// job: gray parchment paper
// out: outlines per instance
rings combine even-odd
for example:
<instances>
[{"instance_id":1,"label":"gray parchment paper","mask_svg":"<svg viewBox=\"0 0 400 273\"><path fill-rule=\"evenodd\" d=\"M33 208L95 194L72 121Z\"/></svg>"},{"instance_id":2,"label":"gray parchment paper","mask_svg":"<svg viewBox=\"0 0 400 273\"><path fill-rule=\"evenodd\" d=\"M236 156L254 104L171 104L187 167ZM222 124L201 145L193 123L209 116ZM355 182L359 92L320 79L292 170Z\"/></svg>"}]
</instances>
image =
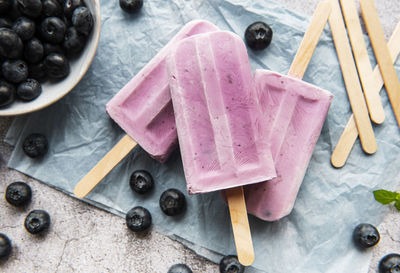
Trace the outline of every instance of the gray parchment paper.
<instances>
[{"instance_id":1,"label":"gray parchment paper","mask_svg":"<svg viewBox=\"0 0 400 273\"><path fill-rule=\"evenodd\" d=\"M310 19L287 10L268 0L219 0L199 1L195 0L147 1L140 15L129 15L121 11L117 1L101 0L102 30L100 44L94 61L84 78L69 95L50 107L32 114L16 118L7 136L7 142L16 146L8 165L70 195L75 185L116 143L124 133L106 114L105 105L167 42L180 28L183 24L193 19L207 19L222 29L235 32L242 37L247 26L254 21L262 20L270 24L274 31L273 43L267 50L255 53L249 50L252 68L267 68L286 74ZM380 188L394 190L399 178L400 154L400 134L385 93L382 97L387 117L384 124L375 128L379 148L377 153L371 156L364 154L357 142L345 167L341 169L334 169L330 164L330 156L351 113L330 31L327 25L305 76L304 80L331 91L335 97L292 213L278 222L269 223L250 217L256 260L249 272L367 272L371 251L359 251L353 245L351 239L352 230L359 222L368 222L376 225L380 223L388 209L374 201L372 190ZM187 196L188 208L184 215L176 218L166 217L158 207L159 196L166 188L175 187L186 193L185 183L179 151L175 152L165 164L161 164L152 159L140 148L136 148L87 196L87 201L113 213L123 216L130 208L139 204L148 208L153 216L155 229L182 242L201 254L216 262L224 255L235 253L234 244L227 207L217 193ZM42 160L33 160L25 156L21 149L21 142L29 133L39 132L48 136L50 151ZM129 175L136 169L145 169L151 172L156 182L155 190L147 196L139 196L132 193L128 185Z\"/></svg>"}]
</instances>

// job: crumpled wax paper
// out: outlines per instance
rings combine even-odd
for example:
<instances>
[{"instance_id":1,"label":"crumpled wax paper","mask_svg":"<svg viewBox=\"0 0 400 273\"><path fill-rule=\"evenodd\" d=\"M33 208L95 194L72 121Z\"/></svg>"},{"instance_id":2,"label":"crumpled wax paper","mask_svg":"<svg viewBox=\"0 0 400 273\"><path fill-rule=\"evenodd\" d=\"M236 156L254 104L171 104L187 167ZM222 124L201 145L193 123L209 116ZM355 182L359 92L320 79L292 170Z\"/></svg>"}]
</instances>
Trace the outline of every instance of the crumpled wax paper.
<instances>
[{"instance_id":1,"label":"crumpled wax paper","mask_svg":"<svg viewBox=\"0 0 400 273\"><path fill-rule=\"evenodd\" d=\"M261 20L270 24L274 31L273 41L269 49L259 52L249 51L252 69L266 68L286 74L310 20L268 0L230 0L198 1L194 0L146 1L143 9L139 15L130 15L121 11L117 1L105 0L101 2L102 34L97 54L87 74L70 94L55 104L41 111L16 118L7 135L7 142L16 146L8 165L70 195L75 185L117 142L124 133L106 114L105 105L169 40L185 23L193 19L207 19L222 29L233 31L242 37L247 26L254 21ZM327 25L306 73L304 80L331 91L335 96L326 122L314 152L293 211L289 216L272 223L264 222L250 215L250 221L256 257L254 265L245 272L366 272L372 252L356 250L351 239L353 229L360 221L379 225L388 209L374 200L372 191L379 188L394 190L399 179L400 153L400 133L385 92L381 93L387 117L383 125L374 127L379 148L376 154L368 157L361 149L358 140L347 163L342 169L334 169L330 164L330 156L351 113L338 61L328 25ZM185 181L178 149L165 164L161 164L149 157L139 146L131 152L87 197L86 201L113 213L123 216L131 208L139 204L148 208L153 216L154 223L153 228L181 242L215 262L219 262L222 255L235 253L228 209L217 192L190 196L186 194L188 207L184 216L166 217L159 208L158 201L160 195L165 189L175 187L186 193ZM50 150L42 160L31 159L24 155L21 148L21 142L29 133L41 132L48 137ZM132 193L128 185L129 175L136 169L145 169L151 172L156 182L155 190L147 196L140 196Z\"/></svg>"}]
</instances>

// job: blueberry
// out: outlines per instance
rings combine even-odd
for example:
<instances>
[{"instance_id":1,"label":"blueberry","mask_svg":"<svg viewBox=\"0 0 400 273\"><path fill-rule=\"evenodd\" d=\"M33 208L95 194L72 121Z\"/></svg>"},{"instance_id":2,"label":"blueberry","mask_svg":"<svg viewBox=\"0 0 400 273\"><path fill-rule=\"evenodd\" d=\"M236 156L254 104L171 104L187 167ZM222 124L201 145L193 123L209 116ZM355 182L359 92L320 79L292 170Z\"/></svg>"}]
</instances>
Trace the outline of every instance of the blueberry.
<instances>
[{"instance_id":1,"label":"blueberry","mask_svg":"<svg viewBox=\"0 0 400 273\"><path fill-rule=\"evenodd\" d=\"M168 271L167 273L192 273L193 271L185 264L176 264L172 266L171 266Z\"/></svg>"},{"instance_id":2,"label":"blueberry","mask_svg":"<svg viewBox=\"0 0 400 273\"><path fill-rule=\"evenodd\" d=\"M43 44L44 50L44 56L47 56L51 54L52 53L57 53L63 55L65 55L65 51L62 46L61 46L58 44L45 43Z\"/></svg>"},{"instance_id":3,"label":"blueberry","mask_svg":"<svg viewBox=\"0 0 400 273\"><path fill-rule=\"evenodd\" d=\"M129 229L130 229L135 232L140 232L146 230L150 227L152 222L152 218L150 213L147 209L143 208L145 207L137 206L128 211L126 215L126 223Z\"/></svg>"},{"instance_id":4,"label":"blueberry","mask_svg":"<svg viewBox=\"0 0 400 273\"><path fill-rule=\"evenodd\" d=\"M35 32L35 22L32 20L26 17L19 17L14 23L12 27L13 30L18 34L22 41L26 41L32 38Z\"/></svg>"},{"instance_id":5,"label":"blueberry","mask_svg":"<svg viewBox=\"0 0 400 273\"><path fill-rule=\"evenodd\" d=\"M356 245L361 248L368 248L374 246L378 243L380 239L380 235L378 231L374 226L370 224L363 223L356 226L356 227L353 232L353 239Z\"/></svg>"},{"instance_id":6,"label":"blueberry","mask_svg":"<svg viewBox=\"0 0 400 273\"><path fill-rule=\"evenodd\" d=\"M19 83L23 81L27 78L28 74L28 67L26 63L24 61L20 60L8 60L3 62L2 67L2 73L5 79L10 82L13 83Z\"/></svg>"},{"instance_id":7,"label":"blueberry","mask_svg":"<svg viewBox=\"0 0 400 273\"><path fill-rule=\"evenodd\" d=\"M0 80L0 107L4 107L10 105L15 99L15 86L3 80Z\"/></svg>"},{"instance_id":8,"label":"blueberry","mask_svg":"<svg viewBox=\"0 0 400 273\"><path fill-rule=\"evenodd\" d=\"M12 28L13 22L10 18L5 17L1 17L0 20L0 28Z\"/></svg>"},{"instance_id":9,"label":"blueberry","mask_svg":"<svg viewBox=\"0 0 400 273\"><path fill-rule=\"evenodd\" d=\"M138 170L133 172L130 178L130 182L129 182L131 190L139 194L143 194L148 192L153 188L154 184L153 179L150 173L144 170Z\"/></svg>"},{"instance_id":10,"label":"blueberry","mask_svg":"<svg viewBox=\"0 0 400 273\"><path fill-rule=\"evenodd\" d=\"M29 213L25 219L25 221L24 225L27 231L32 234L37 234L45 232L49 227L51 222L50 216L46 211L42 210L34 210Z\"/></svg>"},{"instance_id":11,"label":"blueberry","mask_svg":"<svg viewBox=\"0 0 400 273\"><path fill-rule=\"evenodd\" d=\"M16 94L18 98L24 101L31 101L35 99L41 94L42 90L41 84L36 80L34 79L30 79L28 78L27 80L18 85L17 89Z\"/></svg>"},{"instance_id":12,"label":"blueberry","mask_svg":"<svg viewBox=\"0 0 400 273\"><path fill-rule=\"evenodd\" d=\"M48 17L42 21L40 25L40 34L44 41L55 44L59 43L63 41L66 30L66 24L60 18L56 17Z\"/></svg>"},{"instance_id":13,"label":"blueberry","mask_svg":"<svg viewBox=\"0 0 400 273\"><path fill-rule=\"evenodd\" d=\"M65 0L64 6L63 8L65 17L71 18L74 10L79 7L82 6L84 6L83 0Z\"/></svg>"},{"instance_id":14,"label":"blueberry","mask_svg":"<svg viewBox=\"0 0 400 273\"><path fill-rule=\"evenodd\" d=\"M0 56L4 58L14 59L18 58L22 55L23 49L23 43L19 36L12 30L7 28L0 28Z\"/></svg>"},{"instance_id":15,"label":"blueberry","mask_svg":"<svg viewBox=\"0 0 400 273\"><path fill-rule=\"evenodd\" d=\"M55 53L51 53L45 58L44 63L47 74L50 78L57 79L65 78L69 73L70 69L68 59L63 55Z\"/></svg>"},{"instance_id":16,"label":"blueberry","mask_svg":"<svg viewBox=\"0 0 400 273\"><path fill-rule=\"evenodd\" d=\"M179 214L183 212L186 206L186 202L185 197L182 192L176 189L169 189L165 191L164 191L161 196L159 202L160 207L163 212L167 215L170 216L174 216Z\"/></svg>"},{"instance_id":17,"label":"blueberry","mask_svg":"<svg viewBox=\"0 0 400 273\"><path fill-rule=\"evenodd\" d=\"M0 0L0 14L7 14L7 13L10 9L12 4L11 0Z\"/></svg>"},{"instance_id":18,"label":"blueberry","mask_svg":"<svg viewBox=\"0 0 400 273\"><path fill-rule=\"evenodd\" d=\"M29 74L28 77L31 78L35 79L39 81L44 81L46 78L46 71L45 66L43 61L35 64L29 64L28 67Z\"/></svg>"},{"instance_id":19,"label":"blueberry","mask_svg":"<svg viewBox=\"0 0 400 273\"><path fill-rule=\"evenodd\" d=\"M42 3L42 15L46 17L51 17L55 16L59 17L63 15L63 8L60 3L56 0L43 0Z\"/></svg>"},{"instance_id":20,"label":"blueberry","mask_svg":"<svg viewBox=\"0 0 400 273\"><path fill-rule=\"evenodd\" d=\"M272 39L273 33L273 32L270 26L263 22L254 22L248 26L245 32L245 40L246 42L249 47L255 50L261 50L267 48L270 44Z\"/></svg>"},{"instance_id":21,"label":"blueberry","mask_svg":"<svg viewBox=\"0 0 400 273\"><path fill-rule=\"evenodd\" d=\"M12 250L12 246L11 241L5 234L1 233L0 234L0 258L2 259L7 257L11 254Z\"/></svg>"},{"instance_id":22,"label":"blueberry","mask_svg":"<svg viewBox=\"0 0 400 273\"><path fill-rule=\"evenodd\" d=\"M142 8L143 4L143 0L119 0L120 7L125 11L129 13L135 13L139 11Z\"/></svg>"},{"instance_id":23,"label":"blueberry","mask_svg":"<svg viewBox=\"0 0 400 273\"><path fill-rule=\"evenodd\" d=\"M41 14L42 8L42 4L41 0L15 0L17 1L17 5L22 14L23 14L31 18L36 18L40 16Z\"/></svg>"},{"instance_id":24,"label":"blueberry","mask_svg":"<svg viewBox=\"0 0 400 273\"><path fill-rule=\"evenodd\" d=\"M47 152L48 148L48 143L46 138L43 134L33 133L25 138L23 142L23 150L26 155L32 158L35 158L43 156Z\"/></svg>"},{"instance_id":25,"label":"blueberry","mask_svg":"<svg viewBox=\"0 0 400 273\"><path fill-rule=\"evenodd\" d=\"M25 43L24 50L24 54L25 60L29 63L36 63L42 60L44 55L44 49L43 45L41 41L35 37ZM28 70L29 72L29 67Z\"/></svg>"},{"instance_id":26,"label":"blueberry","mask_svg":"<svg viewBox=\"0 0 400 273\"><path fill-rule=\"evenodd\" d=\"M29 185L23 182L13 182L7 186L6 191L5 197L6 201L12 205L17 206L23 206L27 204L31 201L32 193L31 189Z\"/></svg>"},{"instance_id":27,"label":"blueberry","mask_svg":"<svg viewBox=\"0 0 400 273\"><path fill-rule=\"evenodd\" d=\"M391 273L400 272L400 254L394 253L390 253L382 258L379 263L378 267L379 269L379 273Z\"/></svg>"},{"instance_id":28,"label":"blueberry","mask_svg":"<svg viewBox=\"0 0 400 273\"><path fill-rule=\"evenodd\" d=\"M73 12L72 19L72 23L74 27L75 27L77 31L87 36L90 32L93 26L93 18L91 13L89 9L85 7L77 7Z\"/></svg>"},{"instance_id":29,"label":"blueberry","mask_svg":"<svg viewBox=\"0 0 400 273\"><path fill-rule=\"evenodd\" d=\"M239 263L237 256L232 255L228 255L224 257L223 257L220 262L219 267L221 273L242 273L245 271L245 267Z\"/></svg>"},{"instance_id":30,"label":"blueberry","mask_svg":"<svg viewBox=\"0 0 400 273\"><path fill-rule=\"evenodd\" d=\"M86 37L82 34L77 31L75 27L72 27L68 28L65 34L63 45L65 49L68 56L75 56L81 52L84 48L86 41Z\"/></svg>"}]
</instances>

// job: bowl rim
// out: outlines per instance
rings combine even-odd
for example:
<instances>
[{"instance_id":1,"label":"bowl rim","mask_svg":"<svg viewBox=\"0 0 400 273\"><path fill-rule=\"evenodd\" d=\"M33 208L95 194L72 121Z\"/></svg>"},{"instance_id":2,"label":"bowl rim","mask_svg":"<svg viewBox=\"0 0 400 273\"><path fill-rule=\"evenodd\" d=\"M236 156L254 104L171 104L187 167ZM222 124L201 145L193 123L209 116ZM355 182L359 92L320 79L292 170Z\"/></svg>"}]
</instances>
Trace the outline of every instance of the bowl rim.
<instances>
[{"instance_id":1,"label":"bowl rim","mask_svg":"<svg viewBox=\"0 0 400 273\"><path fill-rule=\"evenodd\" d=\"M98 31L94 32L92 38L94 42L94 50L87 55L88 61L83 65L81 69L82 73L78 73L80 74L72 81L71 87L62 92L58 96L51 100L41 105L35 106L29 109L23 110L24 109L17 110L13 110L5 108L6 109L0 109L0 116L7 117L17 116L19 115L28 114L45 108L53 104L58 101L64 97L75 88L75 86L79 83L86 73L90 67L93 61L97 51L100 39L101 29L101 21L100 0L93 0L93 4L94 12L97 15L93 29L98 29Z\"/></svg>"}]
</instances>

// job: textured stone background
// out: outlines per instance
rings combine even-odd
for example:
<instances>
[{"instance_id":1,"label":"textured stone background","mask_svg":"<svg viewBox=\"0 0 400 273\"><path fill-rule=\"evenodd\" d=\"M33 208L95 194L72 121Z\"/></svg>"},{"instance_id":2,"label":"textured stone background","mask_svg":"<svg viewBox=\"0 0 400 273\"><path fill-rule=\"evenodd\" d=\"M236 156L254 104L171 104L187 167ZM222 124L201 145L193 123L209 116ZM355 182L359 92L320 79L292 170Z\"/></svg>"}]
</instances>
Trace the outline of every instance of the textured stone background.
<instances>
[{"instance_id":1,"label":"textured stone background","mask_svg":"<svg viewBox=\"0 0 400 273\"><path fill-rule=\"evenodd\" d=\"M0 197L0 232L7 234L12 239L14 248L12 256L0 264L0 272L22 272L117 272L166 273L171 264L180 263L186 263L196 272L219 272L218 266L198 256L178 243L156 232L152 231L145 235L138 236L127 230L124 219L90 206L85 203L67 196L18 172L7 169L6 163L13 149L1 140L0 145L1 160L0 173L0 196L3 196L6 186L13 181L26 181L33 188L33 200L27 208L17 210L9 205ZM392 208L384 222L379 228L382 237L379 245L373 249L374 255L370 265L369 273L376 272L377 265L381 257L391 252L400 252L400 234L399 227L400 213ZM43 237L32 236L24 230L23 225L26 214L32 209L44 209L48 211L53 219L50 231ZM375 0L387 38L389 37L400 18L400 6L398 0ZM318 0L275 0L290 8L311 16ZM0 118L0 136L3 140L12 118Z\"/></svg>"}]
</instances>

